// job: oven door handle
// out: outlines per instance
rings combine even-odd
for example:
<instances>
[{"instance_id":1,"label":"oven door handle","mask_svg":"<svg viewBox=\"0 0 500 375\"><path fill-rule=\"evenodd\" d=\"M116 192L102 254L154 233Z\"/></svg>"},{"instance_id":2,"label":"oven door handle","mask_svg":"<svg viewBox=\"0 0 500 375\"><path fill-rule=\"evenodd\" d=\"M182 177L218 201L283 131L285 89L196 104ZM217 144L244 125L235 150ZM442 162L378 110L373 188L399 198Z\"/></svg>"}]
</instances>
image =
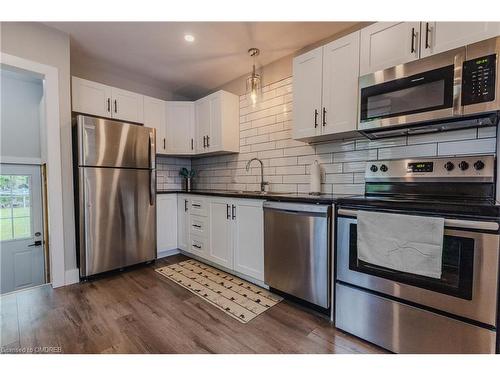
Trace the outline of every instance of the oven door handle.
<instances>
[{"instance_id":1,"label":"oven door handle","mask_svg":"<svg viewBox=\"0 0 500 375\"><path fill-rule=\"evenodd\" d=\"M495 222L479 221L474 221L454 219L444 219L444 225L448 227L453 227L467 229L478 230L499 231L499 223ZM338 209L338 215L353 217L357 217L358 210L342 209Z\"/></svg>"}]
</instances>

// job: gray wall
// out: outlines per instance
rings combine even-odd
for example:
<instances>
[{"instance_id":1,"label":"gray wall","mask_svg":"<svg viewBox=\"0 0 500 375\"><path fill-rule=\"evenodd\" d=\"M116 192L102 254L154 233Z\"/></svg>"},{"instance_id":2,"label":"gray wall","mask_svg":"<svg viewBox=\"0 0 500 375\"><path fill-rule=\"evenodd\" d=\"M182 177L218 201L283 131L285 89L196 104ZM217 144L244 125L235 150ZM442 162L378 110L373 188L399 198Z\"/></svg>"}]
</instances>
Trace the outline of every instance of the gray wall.
<instances>
[{"instance_id":1,"label":"gray wall","mask_svg":"<svg viewBox=\"0 0 500 375\"><path fill-rule=\"evenodd\" d=\"M13 55L56 67L59 73L59 102L61 135L61 161L62 177L64 233L65 263L65 270L76 268L75 235L72 174L71 131L70 79L70 43L68 35L38 23L26 22L1 22L1 41L0 45L1 51Z\"/></svg>"},{"instance_id":2,"label":"gray wall","mask_svg":"<svg viewBox=\"0 0 500 375\"><path fill-rule=\"evenodd\" d=\"M16 73L1 69L1 76L0 85L1 92L0 97L1 101L0 154L1 157L17 157L41 159L41 153L40 130L41 125L40 118L40 106L43 96L43 88L42 81L24 74Z\"/></svg>"}]
</instances>

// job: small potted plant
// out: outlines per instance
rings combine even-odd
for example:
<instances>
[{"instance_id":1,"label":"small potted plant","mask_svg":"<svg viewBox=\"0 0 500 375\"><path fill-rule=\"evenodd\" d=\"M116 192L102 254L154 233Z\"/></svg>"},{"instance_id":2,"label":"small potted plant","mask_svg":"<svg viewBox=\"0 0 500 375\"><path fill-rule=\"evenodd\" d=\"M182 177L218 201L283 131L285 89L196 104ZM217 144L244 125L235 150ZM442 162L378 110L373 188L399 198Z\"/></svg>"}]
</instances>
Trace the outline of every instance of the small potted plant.
<instances>
[{"instance_id":1,"label":"small potted plant","mask_svg":"<svg viewBox=\"0 0 500 375\"><path fill-rule=\"evenodd\" d=\"M186 191L191 191L192 185L192 179L195 175L195 173L194 169L189 170L185 167L180 170L179 175L184 178L183 179L183 189Z\"/></svg>"}]
</instances>

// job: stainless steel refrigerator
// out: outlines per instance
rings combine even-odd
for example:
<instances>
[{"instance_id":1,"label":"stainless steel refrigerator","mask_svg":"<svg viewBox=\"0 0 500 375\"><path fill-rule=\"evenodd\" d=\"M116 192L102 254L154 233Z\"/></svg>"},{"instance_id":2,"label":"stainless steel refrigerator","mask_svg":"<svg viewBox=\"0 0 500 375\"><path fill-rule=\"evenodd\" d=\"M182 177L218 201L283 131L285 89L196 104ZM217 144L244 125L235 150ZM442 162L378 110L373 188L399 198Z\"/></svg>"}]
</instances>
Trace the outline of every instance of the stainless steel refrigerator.
<instances>
[{"instance_id":1,"label":"stainless steel refrigerator","mask_svg":"<svg viewBox=\"0 0 500 375\"><path fill-rule=\"evenodd\" d=\"M156 213L155 130L151 128L78 114L73 121L73 129L75 168L75 184L77 201L77 236L80 277L84 278L99 273L153 260L156 256Z\"/></svg>"}]
</instances>

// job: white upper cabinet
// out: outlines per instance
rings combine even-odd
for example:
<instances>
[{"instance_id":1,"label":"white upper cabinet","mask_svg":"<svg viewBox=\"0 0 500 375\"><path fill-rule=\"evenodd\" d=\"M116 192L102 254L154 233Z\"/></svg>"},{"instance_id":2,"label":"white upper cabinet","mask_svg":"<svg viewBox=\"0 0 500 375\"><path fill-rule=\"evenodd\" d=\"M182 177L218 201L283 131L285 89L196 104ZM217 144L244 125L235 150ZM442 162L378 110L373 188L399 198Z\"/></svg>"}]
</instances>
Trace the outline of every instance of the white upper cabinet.
<instances>
[{"instance_id":1,"label":"white upper cabinet","mask_svg":"<svg viewBox=\"0 0 500 375\"><path fill-rule=\"evenodd\" d=\"M194 154L195 150L194 137L194 103L190 102L173 101L173 102L166 102L166 153L178 155L189 155Z\"/></svg>"},{"instance_id":2,"label":"white upper cabinet","mask_svg":"<svg viewBox=\"0 0 500 375\"><path fill-rule=\"evenodd\" d=\"M293 138L298 140L311 141L331 139L349 135L348 133L356 131L359 65L360 33L359 31L336 40L324 46L320 47L294 58L293 67L294 90L293 101Z\"/></svg>"},{"instance_id":3,"label":"white upper cabinet","mask_svg":"<svg viewBox=\"0 0 500 375\"><path fill-rule=\"evenodd\" d=\"M142 95L86 80L76 77L72 77L72 107L73 111L92 115L139 123L143 123L144 117L144 99Z\"/></svg>"},{"instance_id":4,"label":"white upper cabinet","mask_svg":"<svg viewBox=\"0 0 500 375\"><path fill-rule=\"evenodd\" d=\"M236 95L223 91L218 91L203 98L195 102L195 115L196 153L204 153L239 152L239 99Z\"/></svg>"},{"instance_id":5,"label":"white upper cabinet","mask_svg":"<svg viewBox=\"0 0 500 375\"><path fill-rule=\"evenodd\" d=\"M157 154L166 154L167 149L166 146L166 102L162 100L145 96L144 99L144 125L147 127L156 128L156 150Z\"/></svg>"},{"instance_id":6,"label":"white upper cabinet","mask_svg":"<svg viewBox=\"0 0 500 375\"><path fill-rule=\"evenodd\" d=\"M144 108L143 95L120 89L112 87L112 117L117 119L139 123L143 123L144 119Z\"/></svg>"},{"instance_id":7,"label":"white upper cabinet","mask_svg":"<svg viewBox=\"0 0 500 375\"><path fill-rule=\"evenodd\" d=\"M360 63L360 76L377 71L415 60L419 58L420 42L420 22L379 22L366 27L361 30Z\"/></svg>"},{"instance_id":8,"label":"white upper cabinet","mask_svg":"<svg viewBox=\"0 0 500 375\"><path fill-rule=\"evenodd\" d=\"M360 32L356 32L334 41L323 47L323 61L322 112L321 116L322 134L332 134L352 131L356 130L357 122L358 85L359 69Z\"/></svg>"},{"instance_id":9,"label":"white upper cabinet","mask_svg":"<svg viewBox=\"0 0 500 375\"><path fill-rule=\"evenodd\" d=\"M320 134L322 84L322 69L323 47L319 47L293 59L293 126L292 131L294 139L300 139L313 137Z\"/></svg>"},{"instance_id":10,"label":"white upper cabinet","mask_svg":"<svg viewBox=\"0 0 500 375\"><path fill-rule=\"evenodd\" d=\"M86 114L89 114L102 117L112 117L111 113L112 87L95 82L86 80L76 77L72 77L72 107L73 111Z\"/></svg>"},{"instance_id":11,"label":"white upper cabinet","mask_svg":"<svg viewBox=\"0 0 500 375\"><path fill-rule=\"evenodd\" d=\"M422 22L421 31L421 57L426 57L435 54L443 52L469 44L500 35L500 22Z\"/></svg>"}]
</instances>

